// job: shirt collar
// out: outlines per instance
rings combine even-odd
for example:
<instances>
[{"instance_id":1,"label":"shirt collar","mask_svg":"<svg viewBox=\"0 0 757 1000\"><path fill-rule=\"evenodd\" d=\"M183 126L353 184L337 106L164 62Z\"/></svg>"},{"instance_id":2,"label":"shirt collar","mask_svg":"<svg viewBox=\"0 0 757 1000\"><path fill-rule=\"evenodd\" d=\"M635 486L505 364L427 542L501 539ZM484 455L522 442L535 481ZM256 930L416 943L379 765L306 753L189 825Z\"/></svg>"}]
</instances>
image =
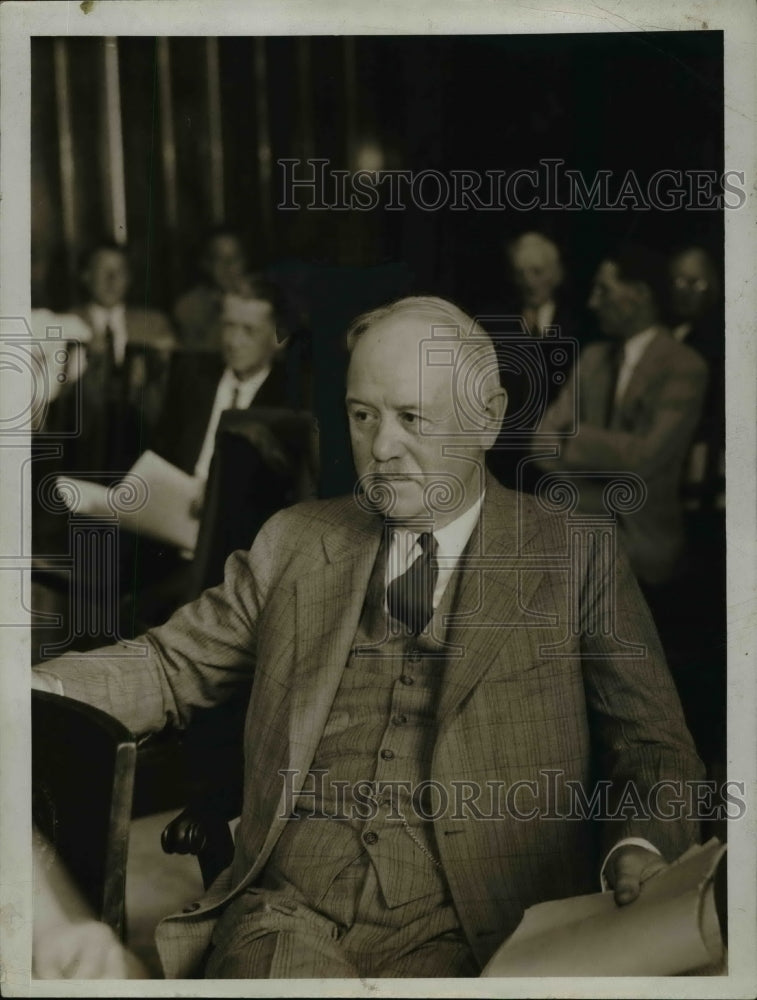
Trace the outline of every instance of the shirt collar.
<instances>
[{"instance_id":1,"label":"shirt collar","mask_svg":"<svg viewBox=\"0 0 757 1000\"><path fill-rule=\"evenodd\" d=\"M107 308L98 303L92 303L90 306L90 314L96 326L102 331L110 324L114 324L121 325L125 317L125 308L122 302L110 308Z\"/></svg>"},{"instance_id":2,"label":"shirt collar","mask_svg":"<svg viewBox=\"0 0 757 1000\"><path fill-rule=\"evenodd\" d=\"M438 546L436 554L438 559L454 563L460 556L465 548L479 518L485 492L484 490L473 504L454 520L433 533ZM419 536L419 532L412 532L408 528L398 527L394 533L400 545L400 549L407 558Z\"/></svg>"},{"instance_id":3,"label":"shirt collar","mask_svg":"<svg viewBox=\"0 0 757 1000\"><path fill-rule=\"evenodd\" d=\"M550 299L539 306L536 313L538 325L541 331L546 327L550 326L553 322L556 310L556 304L554 300Z\"/></svg>"},{"instance_id":4,"label":"shirt collar","mask_svg":"<svg viewBox=\"0 0 757 1000\"><path fill-rule=\"evenodd\" d=\"M657 326L652 326L635 334L625 341L623 358L625 363L634 367L638 363L646 349L654 338L657 332Z\"/></svg>"},{"instance_id":5,"label":"shirt collar","mask_svg":"<svg viewBox=\"0 0 757 1000\"><path fill-rule=\"evenodd\" d=\"M226 367L221 378L224 385L241 389L255 385L261 385L269 375L271 370L270 366L261 369L257 372L241 381L235 374L231 368Z\"/></svg>"}]
</instances>

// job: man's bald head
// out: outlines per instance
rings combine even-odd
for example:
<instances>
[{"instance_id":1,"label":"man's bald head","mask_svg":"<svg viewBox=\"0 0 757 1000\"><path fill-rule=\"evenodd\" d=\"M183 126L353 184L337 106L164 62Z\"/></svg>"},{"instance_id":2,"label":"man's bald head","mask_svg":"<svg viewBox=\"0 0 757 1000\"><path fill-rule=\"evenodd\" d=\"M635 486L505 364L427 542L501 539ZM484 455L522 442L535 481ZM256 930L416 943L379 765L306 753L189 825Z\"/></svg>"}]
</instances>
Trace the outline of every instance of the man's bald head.
<instances>
[{"instance_id":1,"label":"man's bald head","mask_svg":"<svg viewBox=\"0 0 757 1000\"><path fill-rule=\"evenodd\" d=\"M445 300L428 297L407 298L360 316L351 326L347 339L351 356L347 382L347 404L354 457L358 476L378 484L389 485L396 498L395 516L414 516L429 512L423 499L432 484L445 485L459 494L461 504L479 490L484 454L497 438L506 403L506 394L500 385L497 358L486 332L469 316Z\"/></svg>"},{"instance_id":2,"label":"man's bald head","mask_svg":"<svg viewBox=\"0 0 757 1000\"><path fill-rule=\"evenodd\" d=\"M554 242L539 232L526 232L507 244L507 254L514 281L521 293L524 306L537 308L551 299L563 280L564 276L559 249Z\"/></svg>"}]
</instances>

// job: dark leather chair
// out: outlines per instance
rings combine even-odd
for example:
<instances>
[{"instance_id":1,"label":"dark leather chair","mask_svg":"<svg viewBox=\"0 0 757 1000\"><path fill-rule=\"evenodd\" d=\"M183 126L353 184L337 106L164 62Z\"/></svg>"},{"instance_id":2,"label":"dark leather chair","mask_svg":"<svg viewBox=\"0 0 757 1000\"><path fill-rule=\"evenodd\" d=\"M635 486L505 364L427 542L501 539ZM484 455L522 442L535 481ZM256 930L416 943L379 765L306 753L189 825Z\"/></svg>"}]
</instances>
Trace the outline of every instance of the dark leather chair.
<instances>
[{"instance_id":1,"label":"dark leather chair","mask_svg":"<svg viewBox=\"0 0 757 1000\"><path fill-rule=\"evenodd\" d=\"M118 721L100 710L66 697L44 692L32 691L32 793L33 821L55 850L97 917L108 925L123 939L125 935L125 881L136 757L136 743L133 735Z\"/></svg>"},{"instance_id":2,"label":"dark leather chair","mask_svg":"<svg viewBox=\"0 0 757 1000\"><path fill-rule=\"evenodd\" d=\"M319 458L316 420L310 412L276 408L252 407L246 410L230 410L223 413L218 427L193 566L193 597L222 580L225 560L235 549L248 549L258 531L269 517L282 508L316 496Z\"/></svg>"}]
</instances>

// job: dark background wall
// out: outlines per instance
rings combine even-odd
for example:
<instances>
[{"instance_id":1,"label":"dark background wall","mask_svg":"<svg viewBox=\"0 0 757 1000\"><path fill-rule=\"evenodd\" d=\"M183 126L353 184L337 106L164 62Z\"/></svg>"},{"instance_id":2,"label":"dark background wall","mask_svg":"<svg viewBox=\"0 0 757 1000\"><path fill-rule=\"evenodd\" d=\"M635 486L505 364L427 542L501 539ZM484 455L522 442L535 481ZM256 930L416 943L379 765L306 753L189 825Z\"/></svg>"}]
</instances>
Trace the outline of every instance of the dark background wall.
<instances>
[{"instance_id":1,"label":"dark background wall","mask_svg":"<svg viewBox=\"0 0 757 1000\"><path fill-rule=\"evenodd\" d=\"M118 38L117 45L127 236L137 262L134 299L166 308L193 279L197 243L206 226L229 218L247 234L255 267L283 261L351 265L403 260L413 275L413 288L455 296L472 309L496 299L503 282L501 247L504 236L535 225L551 231L566 248L575 288L581 298L604 243L629 235L666 249L683 240L705 240L717 253L722 245L722 211L705 211L464 211L282 212L279 157L326 157L334 169L352 169L368 161L390 169L507 170L534 167L541 157L559 157L588 178L607 168L619 177L632 168L642 180L658 169L723 169L722 33L706 31L626 34L437 37ZM76 257L87 244L111 231L112 161L107 152L109 112L105 83L105 38L32 39L33 304L65 309L77 298Z\"/></svg>"}]
</instances>

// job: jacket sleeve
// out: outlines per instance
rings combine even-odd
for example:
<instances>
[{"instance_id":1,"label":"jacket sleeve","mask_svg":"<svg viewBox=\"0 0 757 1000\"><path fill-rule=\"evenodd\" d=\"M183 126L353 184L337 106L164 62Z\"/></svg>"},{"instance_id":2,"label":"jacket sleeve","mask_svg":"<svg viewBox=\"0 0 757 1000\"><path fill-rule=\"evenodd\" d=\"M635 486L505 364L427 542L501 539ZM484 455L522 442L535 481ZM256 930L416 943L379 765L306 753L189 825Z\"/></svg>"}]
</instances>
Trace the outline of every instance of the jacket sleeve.
<instances>
[{"instance_id":1,"label":"jacket sleeve","mask_svg":"<svg viewBox=\"0 0 757 1000\"><path fill-rule=\"evenodd\" d=\"M576 436L567 440L562 448L558 464L565 470L590 469L597 472L631 471L645 478L672 463L680 461L688 448L700 417L707 381L707 369L704 362L691 357L686 364L670 368L660 379L658 391L645 400L646 417L639 420L638 429L627 431L582 423Z\"/></svg>"},{"instance_id":2,"label":"jacket sleeve","mask_svg":"<svg viewBox=\"0 0 757 1000\"><path fill-rule=\"evenodd\" d=\"M249 552L235 551L226 561L224 582L177 611L165 624L134 640L84 653L70 653L35 668L35 673L59 681L65 696L94 705L111 714L139 735L158 731L169 725L185 728L195 708L206 708L225 701L239 684L249 683L255 667L257 626L274 574L274 557L279 519L278 514L263 526Z\"/></svg>"},{"instance_id":3,"label":"jacket sleeve","mask_svg":"<svg viewBox=\"0 0 757 1000\"><path fill-rule=\"evenodd\" d=\"M691 814L692 783L704 778L704 769L687 728L675 686L668 669L652 617L622 550L616 556L604 558L590 552L580 604L583 617L581 624L584 681L598 777L610 782L609 815L603 822L603 854L625 837L639 837L649 841L670 861L699 840L699 823Z\"/></svg>"}]
</instances>

